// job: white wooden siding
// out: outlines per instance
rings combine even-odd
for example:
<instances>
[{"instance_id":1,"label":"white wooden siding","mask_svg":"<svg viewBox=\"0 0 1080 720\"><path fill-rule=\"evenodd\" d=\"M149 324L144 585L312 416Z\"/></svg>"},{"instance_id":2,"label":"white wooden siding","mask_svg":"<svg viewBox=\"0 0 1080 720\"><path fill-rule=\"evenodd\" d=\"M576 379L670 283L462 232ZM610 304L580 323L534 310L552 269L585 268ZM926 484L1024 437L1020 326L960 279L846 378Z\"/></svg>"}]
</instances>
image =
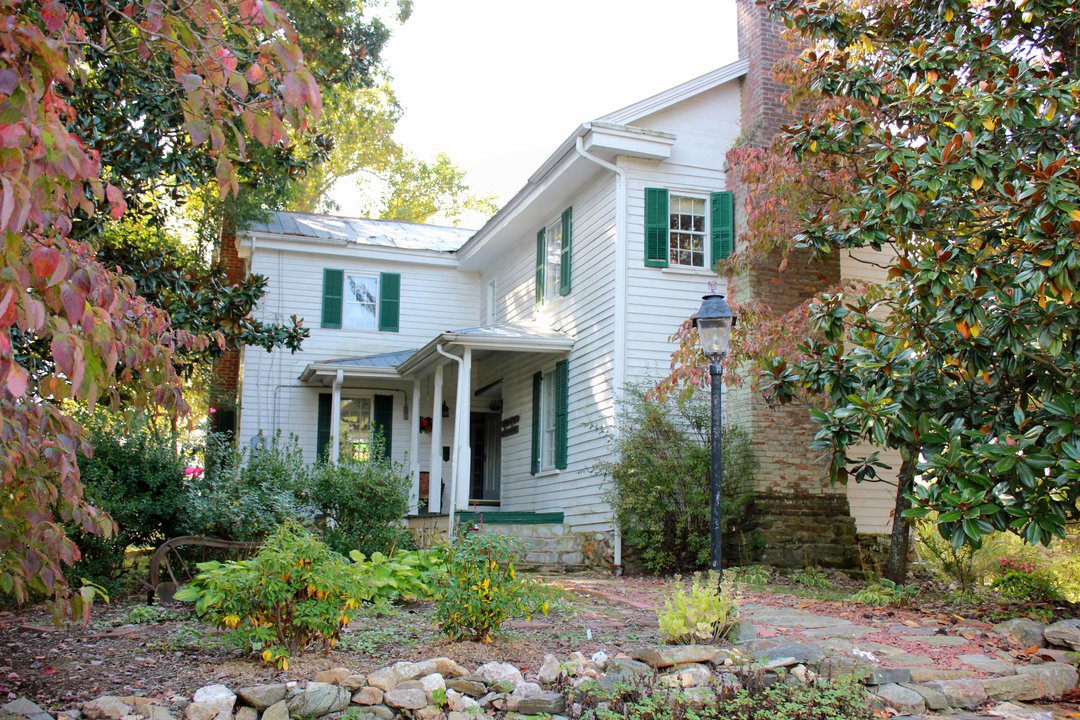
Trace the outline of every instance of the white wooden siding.
<instances>
[{"instance_id":1,"label":"white wooden siding","mask_svg":"<svg viewBox=\"0 0 1080 720\"><path fill-rule=\"evenodd\" d=\"M409 263L404 252L402 262L350 259L347 247L334 257L304 252L256 248L252 258L250 271L268 277L267 293L256 310L255 317L268 322L284 322L295 313L312 333L296 355L280 349L269 353L249 347L244 354L239 440L245 445L259 431L297 435L308 461L315 459L317 394L330 391L304 385L297 379L308 364L322 360L419 348L441 331L475 325L479 310L478 277L452 268ZM368 273L393 272L401 274L400 332L321 328L322 282L324 268L344 269L346 273ZM394 394L393 458L404 460L409 444L410 421L404 419L403 393L369 389L384 386L385 382L362 383L369 394ZM430 394L421 409L424 415L430 414ZM411 380L396 385L411 394ZM421 448L421 460L426 468L428 454ZM443 436L447 442L452 436L452 422L451 431ZM452 404L452 390L444 393Z\"/></svg>"}]
</instances>

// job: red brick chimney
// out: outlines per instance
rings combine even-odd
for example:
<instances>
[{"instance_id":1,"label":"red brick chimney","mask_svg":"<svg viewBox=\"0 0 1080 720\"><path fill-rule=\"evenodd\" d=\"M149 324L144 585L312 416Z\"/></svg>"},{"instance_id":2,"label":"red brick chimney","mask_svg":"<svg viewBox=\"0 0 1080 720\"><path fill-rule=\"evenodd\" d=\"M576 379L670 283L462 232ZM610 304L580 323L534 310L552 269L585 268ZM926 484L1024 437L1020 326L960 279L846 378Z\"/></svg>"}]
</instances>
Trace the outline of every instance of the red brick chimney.
<instances>
[{"instance_id":1,"label":"red brick chimney","mask_svg":"<svg viewBox=\"0 0 1080 720\"><path fill-rule=\"evenodd\" d=\"M211 417L211 427L217 432L235 432L239 413L242 358L243 349L229 349L215 361L213 371L213 385L211 389L211 405L214 409L214 413ZM240 282L249 274L246 263L237 252L235 226L226 218L223 226L217 261L220 268L224 270L227 282L234 284Z\"/></svg>"},{"instance_id":2,"label":"red brick chimney","mask_svg":"<svg viewBox=\"0 0 1080 720\"><path fill-rule=\"evenodd\" d=\"M754 486L757 527L749 545L759 549L759 560L775 565L801 567L811 564L832 567L849 567L858 563L854 526L844 487L830 484L827 461L807 449L817 429L804 406L770 406L758 390L747 386L730 389L731 418L749 433L758 465ZM739 54L749 62L742 88L741 120L745 139L756 147L768 147L783 125L794 119L784 103L787 86L776 80L772 68L780 60L797 52L781 35L785 25L754 0L737 0ZM785 271L780 272L781 255L774 254L731 280L731 294L736 301L756 300L770 307L775 314L790 311L812 295L840 282L840 262L835 256L824 262L810 262L807 251L791 252ZM734 180L737 222L746 222L740 210L747 194Z\"/></svg>"}]
</instances>

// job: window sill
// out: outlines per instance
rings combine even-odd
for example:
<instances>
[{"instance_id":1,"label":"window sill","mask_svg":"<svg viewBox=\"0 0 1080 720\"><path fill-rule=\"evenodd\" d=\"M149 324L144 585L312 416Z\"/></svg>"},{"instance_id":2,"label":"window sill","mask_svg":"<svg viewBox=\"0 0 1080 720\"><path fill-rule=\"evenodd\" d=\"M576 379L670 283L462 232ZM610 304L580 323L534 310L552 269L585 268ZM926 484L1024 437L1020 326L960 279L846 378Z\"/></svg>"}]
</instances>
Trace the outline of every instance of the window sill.
<instances>
[{"instance_id":1,"label":"window sill","mask_svg":"<svg viewBox=\"0 0 1080 720\"><path fill-rule=\"evenodd\" d=\"M552 469L542 470L533 477L540 478L558 476L562 471L553 467Z\"/></svg>"},{"instance_id":2,"label":"window sill","mask_svg":"<svg viewBox=\"0 0 1080 720\"><path fill-rule=\"evenodd\" d=\"M716 273L708 268L701 268L677 266L670 266L660 269L662 273L678 275L685 275L707 277L717 277Z\"/></svg>"}]
</instances>

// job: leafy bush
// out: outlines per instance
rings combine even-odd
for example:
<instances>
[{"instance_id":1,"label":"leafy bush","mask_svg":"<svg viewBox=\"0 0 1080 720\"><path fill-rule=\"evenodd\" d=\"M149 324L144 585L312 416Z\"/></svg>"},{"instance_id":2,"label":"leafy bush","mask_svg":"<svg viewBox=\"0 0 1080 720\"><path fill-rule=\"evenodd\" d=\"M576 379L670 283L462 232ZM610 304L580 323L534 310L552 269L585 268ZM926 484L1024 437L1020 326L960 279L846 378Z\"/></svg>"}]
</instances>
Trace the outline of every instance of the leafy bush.
<instances>
[{"instance_id":1,"label":"leafy bush","mask_svg":"<svg viewBox=\"0 0 1080 720\"><path fill-rule=\"evenodd\" d=\"M371 445L371 454L366 460L342 459L339 463L321 462L312 469L304 485L297 488L304 504L311 507L327 520L322 532L324 540L334 549L344 555L357 549L366 554L391 552L398 546L412 547L411 537L401 526L401 521L408 508L408 493L410 485L407 469L403 464L393 462L386 456L383 443L375 440Z\"/></svg>"},{"instance_id":2,"label":"leafy bush","mask_svg":"<svg viewBox=\"0 0 1080 720\"><path fill-rule=\"evenodd\" d=\"M657 574L689 572L706 568L710 558L709 430L710 412L705 395L699 392L689 399L647 400L641 388L631 388L619 412L619 432L610 436L615 460L597 465L592 471L609 479L607 499L612 506L625 543L640 552L645 568ZM727 542L745 521L750 499L749 485L755 465L747 435L734 426L727 426L723 433L722 531Z\"/></svg>"},{"instance_id":3,"label":"leafy bush","mask_svg":"<svg viewBox=\"0 0 1080 720\"><path fill-rule=\"evenodd\" d=\"M825 571L817 567L809 566L792 574L792 581L797 584L810 588L828 589L834 587Z\"/></svg>"},{"instance_id":4,"label":"leafy bush","mask_svg":"<svg viewBox=\"0 0 1080 720\"><path fill-rule=\"evenodd\" d=\"M224 629L231 640L246 650L260 653L263 661L276 663L281 669L288 669L288 658L302 652L311 642L320 641L326 648L332 648L362 600L369 596L353 565L296 522L288 522L277 528L257 555L248 560L200 563L200 575L175 595L177 600L194 601L197 614Z\"/></svg>"},{"instance_id":5,"label":"leafy bush","mask_svg":"<svg viewBox=\"0 0 1080 720\"><path fill-rule=\"evenodd\" d=\"M724 574L735 582L739 582L757 586L763 586L768 584L772 579L772 568L767 565L756 564L727 569Z\"/></svg>"},{"instance_id":6,"label":"leafy bush","mask_svg":"<svg viewBox=\"0 0 1080 720\"><path fill-rule=\"evenodd\" d=\"M307 471L297 439L293 436L283 442L280 432L269 438L259 435L255 450L237 451L229 434L208 433L203 452L205 469L202 474L189 476L186 487L188 502L184 529L187 533L241 541L259 540L270 534L280 524L303 513L294 489L305 482Z\"/></svg>"},{"instance_id":7,"label":"leafy bush","mask_svg":"<svg viewBox=\"0 0 1080 720\"><path fill-rule=\"evenodd\" d=\"M547 614L549 607L547 595L540 583L518 576L514 564L523 554L523 543L520 539L496 534L467 533L460 536L446 550L445 571L439 582L439 594L434 618L441 630L453 641L466 639L489 643L506 620L515 617L529 617L537 612Z\"/></svg>"},{"instance_id":8,"label":"leafy bush","mask_svg":"<svg viewBox=\"0 0 1080 720\"><path fill-rule=\"evenodd\" d=\"M991 588L1006 597L1015 599L1041 601L1046 600L1061 600L1062 596L1053 577L1048 573L1041 570L1034 562L1027 562L1010 557L1001 557L999 561L1000 565L1000 576L993 581Z\"/></svg>"},{"instance_id":9,"label":"leafy bush","mask_svg":"<svg viewBox=\"0 0 1080 720\"><path fill-rule=\"evenodd\" d=\"M90 434L92 456L79 458L78 462L87 500L110 515L116 523L116 533L108 538L83 533L74 527L72 534L81 551L82 559L68 570L69 580L78 585L77 578L86 578L114 592L124 588L125 554L128 547L153 545L177 533L185 511L184 478L184 461L175 433L154 427L145 417L127 421L99 410L83 421Z\"/></svg>"},{"instance_id":10,"label":"leafy bush","mask_svg":"<svg viewBox=\"0 0 1080 720\"><path fill-rule=\"evenodd\" d=\"M722 718L726 720L869 720L874 716L866 706L864 688L855 678L848 678L835 682L818 679L808 683L767 683L762 675L744 674L741 678L744 688L734 692L720 684L711 686L708 693L695 689L692 695L682 690L657 687L652 682L630 685L616 685L613 690L603 692L595 682L586 682L570 691L570 701L582 703L582 720L690 720L696 718Z\"/></svg>"},{"instance_id":11,"label":"leafy bush","mask_svg":"<svg viewBox=\"0 0 1080 720\"><path fill-rule=\"evenodd\" d=\"M906 585L898 584L882 577L875 583L869 584L861 590L852 596L852 600L865 604L878 606L887 605L902 607L909 605L920 592L920 588L914 585Z\"/></svg>"},{"instance_id":12,"label":"leafy bush","mask_svg":"<svg viewBox=\"0 0 1080 720\"><path fill-rule=\"evenodd\" d=\"M657 615L660 632L665 642L676 644L695 644L699 642L713 642L723 637L738 616L737 603L733 581L729 578L722 583L719 574L711 570L708 574L695 573L688 585L677 578L670 595L657 610Z\"/></svg>"},{"instance_id":13,"label":"leafy bush","mask_svg":"<svg viewBox=\"0 0 1080 720\"><path fill-rule=\"evenodd\" d=\"M398 551L389 556L376 551L369 558L357 550L350 551L350 556L356 564L356 570L373 602L380 602L434 600L437 596L437 580L445 565L441 550Z\"/></svg>"}]
</instances>

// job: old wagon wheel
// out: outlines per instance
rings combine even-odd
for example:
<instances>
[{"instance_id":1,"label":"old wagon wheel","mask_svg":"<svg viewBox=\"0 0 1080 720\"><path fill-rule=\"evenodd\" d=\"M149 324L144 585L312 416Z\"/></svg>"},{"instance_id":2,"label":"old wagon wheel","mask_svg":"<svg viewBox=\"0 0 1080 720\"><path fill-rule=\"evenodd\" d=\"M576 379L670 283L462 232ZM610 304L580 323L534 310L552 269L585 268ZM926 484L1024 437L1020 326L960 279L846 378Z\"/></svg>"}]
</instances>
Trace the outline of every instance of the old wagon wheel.
<instances>
[{"instance_id":1,"label":"old wagon wheel","mask_svg":"<svg viewBox=\"0 0 1080 720\"><path fill-rule=\"evenodd\" d=\"M176 550L182 546L194 546L223 549L256 550L262 543L254 542L232 541L200 536L182 536L168 540L158 547L151 558L147 596L147 604L153 604L156 598L163 602L171 602L181 582L173 565L172 557L186 569L178 574L183 578L187 578L187 562ZM161 580L161 568L163 563L168 573L169 580Z\"/></svg>"}]
</instances>

